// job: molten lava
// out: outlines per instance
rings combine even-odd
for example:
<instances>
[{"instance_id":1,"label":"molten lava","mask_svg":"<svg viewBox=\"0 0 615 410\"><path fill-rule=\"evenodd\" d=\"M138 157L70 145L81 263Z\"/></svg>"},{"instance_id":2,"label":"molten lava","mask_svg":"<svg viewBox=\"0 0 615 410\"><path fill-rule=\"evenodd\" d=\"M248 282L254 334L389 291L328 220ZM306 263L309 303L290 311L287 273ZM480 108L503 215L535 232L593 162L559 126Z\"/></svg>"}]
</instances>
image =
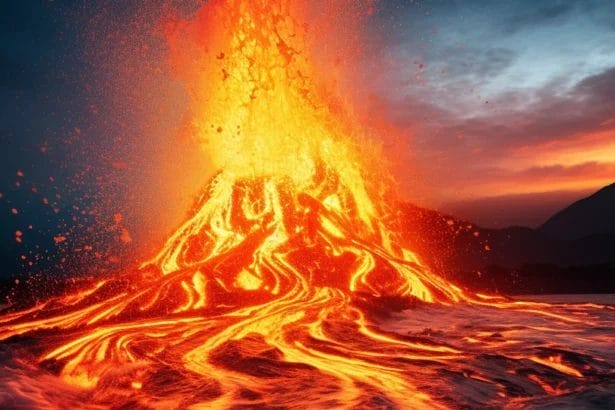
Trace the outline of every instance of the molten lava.
<instances>
[{"instance_id":1,"label":"molten lava","mask_svg":"<svg viewBox=\"0 0 615 410\"><path fill-rule=\"evenodd\" d=\"M464 402L454 397L443 375L446 369L487 386L465 404L494 403L514 393L517 385L485 370L472 346L478 344L485 352L517 346L505 357L524 362L529 370L514 375L530 384L542 393L557 394L574 390L587 373L598 374L601 367L586 359L585 368L576 368L569 355L519 350L515 340L489 336L497 329L446 342L430 335L410 336L377 327L374 312L388 305L418 309L463 307L524 315L555 323L553 331L599 320L587 312L599 307L577 306L560 307L467 293L432 272L386 226L387 207L382 198L376 170L364 160L369 155L361 150L361 128L342 99L318 83L319 72L312 66L302 11L285 1L209 1L191 21L176 22L167 29L172 62L192 94L192 128L219 171L200 198L188 220L180 226L156 255L133 271L111 275L77 292L42 302L27 309L9 308L0 319L0 341L13 348L23 371L11 373L10 390L16 401L28 396L34 405L68 407L76 404L154 408L287 406L307 408L355 407L445 407Z\"/></svg>"}]
</instances>

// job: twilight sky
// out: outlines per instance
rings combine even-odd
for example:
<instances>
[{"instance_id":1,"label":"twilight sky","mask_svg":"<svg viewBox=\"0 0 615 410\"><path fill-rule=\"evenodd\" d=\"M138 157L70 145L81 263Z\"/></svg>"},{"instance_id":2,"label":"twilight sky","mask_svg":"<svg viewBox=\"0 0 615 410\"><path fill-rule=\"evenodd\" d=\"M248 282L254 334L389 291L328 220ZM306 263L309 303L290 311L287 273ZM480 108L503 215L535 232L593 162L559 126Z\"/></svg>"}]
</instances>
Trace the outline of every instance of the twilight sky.
<instances>
[{"instance_id":1,"label":"twilight sky","mask_svg":"<svg viewBox=\"0 0 615 410\"><path fill-rule=\"evenodd\" d=\"M615 1L387 1L381 0L366 29L374 46L362 61L375 115L390 120L403 133L396 168L402 191L409 201L449 212L488 227L541 224L553 211L615 180ZM34 269L47 263L62 267L93 242L105 244L96 255L111 255L107 261L112 265L136 243L149 243L180 222L196 189L206 181L202 156L177 139L185 100L180 87L165 74L163 42L152 38L154 23L164 8L164 1L32 1L0 2L0 220L2 224L0 258L5 269L14 270L17 254L21 265Z\"/></svg>"},{"instance_id":2,"label":"twilight sky","mask_svg":"<svg viewBox=\"0 0 615 410\"><path fill-rule=\"evenodd\" d=\"M387 3L377 16L386 28L384 46L373 59L386 67L374 85L383 108L395 122L409 131L412 160L419 164L418 178L404 181L405 192L417 194L428 205L459 212L486 225L537 224L559 207L615 180L615 12L615 1L507 1L436 1Z\"/></svg>"}]
</instances>

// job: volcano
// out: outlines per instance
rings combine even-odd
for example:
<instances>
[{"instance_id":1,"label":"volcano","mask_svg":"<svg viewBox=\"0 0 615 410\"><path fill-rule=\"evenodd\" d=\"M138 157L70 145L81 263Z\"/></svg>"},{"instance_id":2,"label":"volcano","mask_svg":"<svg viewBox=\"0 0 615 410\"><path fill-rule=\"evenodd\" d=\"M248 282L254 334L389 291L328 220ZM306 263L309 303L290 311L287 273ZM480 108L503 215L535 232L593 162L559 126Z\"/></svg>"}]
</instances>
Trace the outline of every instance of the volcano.
<instances>
[{"instance_id":1,"label":"volcano","mask_svg":"<svg viewBox=\"0 0 615 410\"><path fill-rule=\"evenodd\" d=\"M290 1L209 1L191 20L173 22L166 31L172 63L192 94L193 131L220 172L208 184L188 219L170 236L158 254L131 270L110 274L56 298L11 305L0 316L0 338L5 369L0 374L5 389L0 402L5 406L112 408L437 408L502 404L504 399L518 404L575 394L587 394L613 384L612 355L603 348L614 340L607 330L615 319L612 306L589 304L551 305L467 292L430 270L386 222L392 210L380 177L386 173L376 168L362 149L361 125L340 97L322 87L310 56L310 32L305 27L305 9ZM401 331L400 323L415 331Z\"/></svg>"}]
</instances>

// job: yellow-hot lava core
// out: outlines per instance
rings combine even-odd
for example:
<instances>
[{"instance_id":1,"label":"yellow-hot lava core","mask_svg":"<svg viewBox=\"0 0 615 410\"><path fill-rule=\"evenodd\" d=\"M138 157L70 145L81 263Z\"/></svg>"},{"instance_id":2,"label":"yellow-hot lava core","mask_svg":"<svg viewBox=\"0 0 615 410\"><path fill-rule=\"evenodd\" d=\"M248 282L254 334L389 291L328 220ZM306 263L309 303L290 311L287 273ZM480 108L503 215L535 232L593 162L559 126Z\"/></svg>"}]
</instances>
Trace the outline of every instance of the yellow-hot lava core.
<instances>
[{"instance_id":1,"label":"yellow-hot lava core","mask_svg":"<svg viewBox=\"0 0 615 410\"><path fill-rule=\"evenodd\" d=\"M167 274L186 268L193 268L250 243L249 255L238 273L225 268L216 280L226 288L261 289L277 295L288 283L309 281L306 286L315 285L311 278L322 274L307 271L311 261L290 259L302 249L319 246L333 259L347 257L348 265L330 278L328 284L349 291L363 291L376 295L413 296L431 302L436 297L457 301L460 295L458 291L422 269L413 253L394 244L393 235L381 223L382 205L372 191L374 186L362 159L366 153L357 149L360 129L332 91L328 92L318 84L318 71L311 66L310 51L305 40L306 28L296 16L303 11L287 2L231 1L205 7L193 22L173 26L169 32L172 58L180 76L186 76L193 99L193 130L220 171L206 192L198 210L169 240L163 249L151 262ZM388 279L375 278L381 266L386 265ZM214 32L204 42L202 28L208 28Z\"/></svg>"},{"instance_id":2,"label":"yellow-hot lava core","mask_svg":"<svg viewBox=\"0 0 615 410\"><path fill-rule=\"evenodd\" d=\"M350 113L340 113L342 103L332 90L325 90L318 85L317 72L310 64L305 25L291 15L291 2L259 2L234 1L225 3L217 2L203 9L194 21L173 26L168 33L172 64L185 82L192 97L192 127L214 166L225 174L223 184L232 184L235 180L265 178L277 183L292 184L293 191L315 191L323 179L337 178L341 190L351 193L361 223L368 226L374 222L375 210L367 191L365 173L361 166L363 153L358 151L358 128L352 126ZM300 15L300 7L295 6L294 11ZM333 198L327 204L334 206Z\"/></svg>"}]
</instances>

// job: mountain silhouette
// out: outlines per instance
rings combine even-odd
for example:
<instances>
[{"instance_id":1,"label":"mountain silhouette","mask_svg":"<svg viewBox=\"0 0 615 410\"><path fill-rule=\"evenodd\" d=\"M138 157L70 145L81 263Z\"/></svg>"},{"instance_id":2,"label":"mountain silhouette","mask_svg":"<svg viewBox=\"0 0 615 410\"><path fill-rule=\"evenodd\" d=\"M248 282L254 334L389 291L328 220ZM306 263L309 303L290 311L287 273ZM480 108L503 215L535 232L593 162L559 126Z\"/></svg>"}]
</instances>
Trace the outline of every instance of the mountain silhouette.
<instances>
[{"instance_id":1,"label":"mountain silhouette","mask_svg":"<svg viewBox=\"0 0 615 410\"><path fill-rule=\"evenodd\" d=\"M605 187L588 197L578 201L557 213L547 220L538 230L548 236L555 239L573 240L593 235L602 234L608 234L615 235L615 183Z\"/></svg>"},{"instance_id":2,"label":"mountain silhouette","mask_svg":"<svg viewBox=\"0 0 615 410\"><path fill-rule=\"evenodd\" d=\"M432 269L452 280L470 289L482 291L493 291L508 294L537 293L615 293L615 184L612 184L556 213L541 228L513 227L498 229L485 229L473 223L433 210L420 208L410 204L402 204L398 222L403 234L402 240L415 250Z\"/></svg>"}]
</instances>

